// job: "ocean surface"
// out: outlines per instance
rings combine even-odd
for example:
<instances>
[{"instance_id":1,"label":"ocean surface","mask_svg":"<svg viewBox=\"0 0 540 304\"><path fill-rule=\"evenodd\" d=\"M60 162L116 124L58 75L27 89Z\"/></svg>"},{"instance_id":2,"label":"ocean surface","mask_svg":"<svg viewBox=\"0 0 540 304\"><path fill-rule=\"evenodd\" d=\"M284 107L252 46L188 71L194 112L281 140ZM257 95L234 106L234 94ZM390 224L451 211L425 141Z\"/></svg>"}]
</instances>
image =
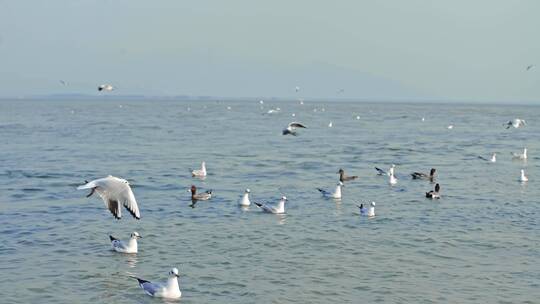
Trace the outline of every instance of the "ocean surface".
<instances>
[{"instance_id":1,"label":"ocean surface","mask_svg":"<svg viewBox=\"0 0 540 304\"><path fill-rule=\"evenodd\" d=\"M16 100L0 102L0 303L164 303L145 295L131 275L154 281L165 281L170 267L179 267L182 295L181 303L540 303L540 106L319 102L273 102L219 101L36 101ZM115 220L97 195L85 199L86 191L76 191L76 185L111 174L130 180L143 217L139 222L124 210L122 220ZM285 215L264 214L255 205L244 211L237 204L246 187L251 189L252 201L276 202L282 194L288 196ZM110 251L109 233L125 240L133 230L142 234L137 255L125 255ZM360 179L346 184L341 202L322 198L316 188L334 189L339 167ZM428 172L431 167L437 168L442 200L427 200L424 194L435 186L427 181L411 180L409 174L414 171ZM213 199L191 206L188 190L192 184L215 193ZM386 168L396 163L397 185L390 187L386 177L376 175L375 166ZM375 218L361 217L355 203L376 201ZM281 130L292 120L306 124L297 137L281 135ZM205 180L191 178L188 168L196 168L205 160L209 174ZM516 117L527 119L527 127L506 129L501 124ZM521 152L525 146L529 151L528 161L512 160L511 152ZM492 152L498 152L496 164L483 161L476 156L490 157ZM523 167L531 180L524 185L517 180ZM276 106L282 110L272 114L263 114Z\"/></svg>"}]
</instances>

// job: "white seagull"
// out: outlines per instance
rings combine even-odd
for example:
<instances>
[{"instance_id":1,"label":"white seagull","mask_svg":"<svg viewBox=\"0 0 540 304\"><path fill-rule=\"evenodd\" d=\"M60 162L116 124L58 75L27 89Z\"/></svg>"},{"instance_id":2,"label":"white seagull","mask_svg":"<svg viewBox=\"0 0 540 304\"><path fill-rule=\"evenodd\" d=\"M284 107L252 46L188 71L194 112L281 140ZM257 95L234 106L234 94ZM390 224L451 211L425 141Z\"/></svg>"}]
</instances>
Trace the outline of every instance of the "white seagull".
<instances>
[{"instance_id":1,"label":"white seagull","mask_svg":"<svg viewBox=\"0 0 540 304\"><path fill-rule=\"evenodd\" d=\"M282 131L282 135L290 135L288 134L295 136L297 135L297 132L295 130L298 128L306 128L304 125L298 122L292 122L288 124L287 128Z\"/></svg>"},{"instance_id":2,"label":"white seagull","mask_svg":"<svg viewBox=\"0 0 540 304\"><path fill-rule=\"evenodd\" d=\"M122 253L137 253L138 251L138 247L137 240L138 238L142 238L139 234L138 232L133 232L131 235L130 239L127 244L123 241L117 239L111 235L109 237L111 241L112 250Z\"/></svg>"},{"instance_id":3,"label":"white seagull","mask_svg":"<svg viewBox=\"0 0 540 304\"><path fill-rule=\"evenodd\" d=\"M526 126L526 121L522 119L518 118L514 118L516 119L511 120L504 124L506 127L506 129L509 129L511 127L518 128Z\"/></svg>"},{"instance_id":4,"label":"white seagull","mask_svg":"<svg viewBox=\"0 0 540 304\"><path fill-rule=\"evenodd\" d=\"M239 200L239 205L244 206L250 206L251 203L249 198L250 190L251 189L246 189L240 201Z\"/></svg>"},{"instance_id":5,"label":"white seagull","mask_svg":"<svg viewBox=\"0 0 540 304\"><path fill-rule=\"evenodd\" d=\"M201 169L197 170L190 169L191 173L193 177L206 177L207 175L206 165L204 161L201 164Z\"/></svg>"},{"instance_id":6,"label":"white seagull","mask_svg":"<svg viewBox=\"0 0 540 304\"><path fill-rule=\"evenodd\" d=\"M395 163L394 165L393 163L388 171L384 171L384 170L377 167L375 167L375 171L376 170L378 175L387 175L389 176L391 171L392 172L393 172L395 167Z\"/></svg>"},{"instance_id":7,"label":"white seagull","mask_svg":"<svg viewBox=\"0 0 540 304\"><path fill-rule=\"evenodd\" d=\"M397 178L395 177L393 168L392 167L389 175L389 183L390 185L394 185L397 184Z\"/></svg>"},{"instance_id":8,"label":"white seagull","mask_svg":"<svg viewBox=\"0 0 540 304\"><path fill-rule=\"evenodd\" d=\"M105 91L109 92L114 90L114 87L110 84L103 84L98 86L98 91Z\"/></svg>"},{"instance_id":9,"label":"white seagull","mask_svg":"<svg viewBox=\"0 0 540 304\"><path fill-rule=\"evenodd\" d=\"M517 153L513 152L511 153L513 157L513 158L518 159L526 160L527 158L527 148L524 148L523 153Z\"/></svg>"},{"instance_id":10,"label":"white seagull","mask_svg":"<svg viewBox=\"0 0 540 304\"><path fill-rule=\"evenodd\" d=\"M478 156L478 158L484 160L484 161L488 161L494 163L496 162L496 153L493 153L490 159L488 159L482 156Z\"/></svg>"},{"instance_id":11,"label":"white seagull","mask_svg":"<svg viewBox=\"0 0 540 304\"><path fill-rule=\"evenodd\" d=\"M373 217L375 216L375 207L376 203L372 201L370 204L369 208L365 208L363 203L359 205L357 205L360 211L360 215L364 216Z\"/></svg>"},{"instance_id":12,"label":"white seagull","mask_svg":"<svg viewBox=\"0 0 540 304\"><path fill-rule=\"evenodd\" d=\"M330 192L322 189L321 188L317 188L317 189L323 196L327 198L340 199L342 198L342 187L344 187L344 186L343 182L339 181L338 184L337 184L334 192Z\"/></svg>"},{"instance_id":13,"label":"white seagull","mask_svg":"<svg viewBox=\"0 0 540 304\"><path fill-rule=\"evenodd\" d=\"M140 219L140 212L135 197L127 180L109 175L104 178L98 179L88 182L84 185L77 187L77 190L87 189L91 189L91 192L86 196L89 197L95 192L102 198L106 206L116 219L121 219L121 206L123 205L136 219Z\"/></svg>"},{"instance_id":14,"label":"white seagull","mask_svg":"<svg viewBox=\"0 0 540 304\"><path fill-rule=\"evenodd\" d=\"M253 203L264 211L264 212L276 214L284 214L285 212L285 203L288 199L284 196L283 195L277 205L278 206L270 206L266 204L263 204L255 202Z\"/></svg>"},{"instance_id":15,"label":"white seagull","mask_svg":"<svg viewBox=\"0 0 540 304\"><path fill-rule=\"evenodd\" d=\"M135 277L138 281L139 285L144 291L148 295L155 297L160 297L165 298L176 299L181 297L181 292L179 287L178 278L179 276L177 268L173 268L169 273L169 278L165 284L161 283L155 283L148 281Z\"/></svg>"},{"instance_id":16,"label":"white seagull","mask_svg":"<svg viewBox=\"0 0 540 304\"><path fill-rule=\"evenodd\" d=\"M528 181L528 177L525 174L525 170L523 169L521 169L521 174L519 180L521 182L526 182Z\"/></svg>"}]
</instances>

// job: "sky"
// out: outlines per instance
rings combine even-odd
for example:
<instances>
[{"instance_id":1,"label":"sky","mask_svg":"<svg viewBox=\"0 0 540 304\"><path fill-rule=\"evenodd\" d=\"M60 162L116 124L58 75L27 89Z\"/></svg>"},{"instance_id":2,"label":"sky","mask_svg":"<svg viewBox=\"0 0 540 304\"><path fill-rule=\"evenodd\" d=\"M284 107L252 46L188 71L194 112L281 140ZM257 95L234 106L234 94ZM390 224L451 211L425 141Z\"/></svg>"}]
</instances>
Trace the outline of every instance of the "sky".
<instances>
[{"instance_id":1,"label":"sky","mask_svg":"<svg viewBox=\"0 0 540 304\"><path fill-rule=\"evenodd\" d=\"M270 96L285 98L347 98L385 100L434 100L476 102L502 101L540 103L540 1L496 0L467 0L445 1L423 0L334 1L280 0L271 1L111 0L0 0L0 97L9 97L54 94L82 94L99 95L96 89L99 84L111 82L117 89L108 94L162 96L181 95L233 97ZM528 65L535 66L526 72Z\"/></svg>"}]
</instances>

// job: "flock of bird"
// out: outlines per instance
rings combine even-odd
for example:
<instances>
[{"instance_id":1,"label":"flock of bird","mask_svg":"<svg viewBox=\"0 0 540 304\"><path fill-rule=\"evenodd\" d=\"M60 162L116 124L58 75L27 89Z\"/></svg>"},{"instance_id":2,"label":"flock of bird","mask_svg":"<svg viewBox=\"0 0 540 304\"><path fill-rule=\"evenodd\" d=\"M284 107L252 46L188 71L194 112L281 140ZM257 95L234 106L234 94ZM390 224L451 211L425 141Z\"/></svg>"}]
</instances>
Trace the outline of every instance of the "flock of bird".
<instances>
[{"instance_id":1,"label":"flock of bird","mask_svg":"<svg viewBox=\"0 0 540 304\"><path fill-rule=\"evenodd\" d=\"M134 194L127 180L109 175L107 177L85 182L85 184L77 187L78 190L90 189L89 197L96 193L101 197L107 208L116 219L121 219L123 207L137 220L141 219L140 211ZM179 273L177 268L172 268L166 283L157 283L144 280L134 276L145 293L153 297L180 298L181 294L178 281ZM138 245L137 240L143 237L139 233L133 232L128 241L123 241L111 235L110 238L112 250L121 253L133 254L138 252ZM344 183L356 180L358 176L348 176L343 169L338 169L339 179L333 191L320 188L316 188L324 198L342 200ZM262 212L274 214L284 214L287 197L283 195L276 204L253 202ZM193 184L188 191L191 192L192 208L199 201L206 201L212 199L212 190L197 193L197 187ZM381 176L387 176L389 185L393 186L398 183L395 173L396 167L393 163L387 171L375 166L376 173ZM410 175L412 179L428 181L432 184L435 180L437 171L434 167L427 173L413 171ZM375 216L375 202L371 201L364 204L356 205L359 209L359 215L371 218ZM308 129L304 124L297 122L292 122L282 131L283 135L297 136L297 129ZM189 169L193 178L205 179L208 174L205 161L202 161L200 169ZM441 189L440 184L436 182L434 189L425 193L425 197L429 199L441 199ZM251 193L250 189L246 189L237 204L242 207L249 207L252 203L250 197ZM517 118L504 123L505 128L520 128L526 125L525 120ZM527 160L527 151L525 147L522 153L512 153L513 158ZM496 152L489 158L478 156L480 160L496 163ZM529 181L522 168L519 181L524 182ZM110 90L105 85L102 90Z\"/></svg>"}]
</instances>

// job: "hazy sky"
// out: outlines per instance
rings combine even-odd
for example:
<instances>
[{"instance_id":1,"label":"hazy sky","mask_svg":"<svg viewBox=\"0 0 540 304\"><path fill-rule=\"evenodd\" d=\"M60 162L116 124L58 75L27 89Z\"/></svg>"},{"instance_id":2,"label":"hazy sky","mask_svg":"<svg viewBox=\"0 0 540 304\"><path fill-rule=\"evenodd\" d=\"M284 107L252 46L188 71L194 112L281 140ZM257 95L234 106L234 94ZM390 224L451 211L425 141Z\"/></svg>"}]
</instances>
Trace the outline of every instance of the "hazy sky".
<instances>
[{"instance_id":1,"label":"hazy sky","mask_svg":"<svg viewBox=\"0 0 540 304\"><path fill-rule=\"evenodd\" d=\"M439 1L434 0L354 1L266 1L107 0L50 0L46 1L0 0L0 96L15 96L39 94L97 94L96 85L109 82L118 87L114 94L246 96L375 98L380 99L424 99L478 101L540 101L540 1L485 0ZM537 67L524 71L532 63ZM302 89L295 94L294 86Z\"/></svg>"}]
</instances>

